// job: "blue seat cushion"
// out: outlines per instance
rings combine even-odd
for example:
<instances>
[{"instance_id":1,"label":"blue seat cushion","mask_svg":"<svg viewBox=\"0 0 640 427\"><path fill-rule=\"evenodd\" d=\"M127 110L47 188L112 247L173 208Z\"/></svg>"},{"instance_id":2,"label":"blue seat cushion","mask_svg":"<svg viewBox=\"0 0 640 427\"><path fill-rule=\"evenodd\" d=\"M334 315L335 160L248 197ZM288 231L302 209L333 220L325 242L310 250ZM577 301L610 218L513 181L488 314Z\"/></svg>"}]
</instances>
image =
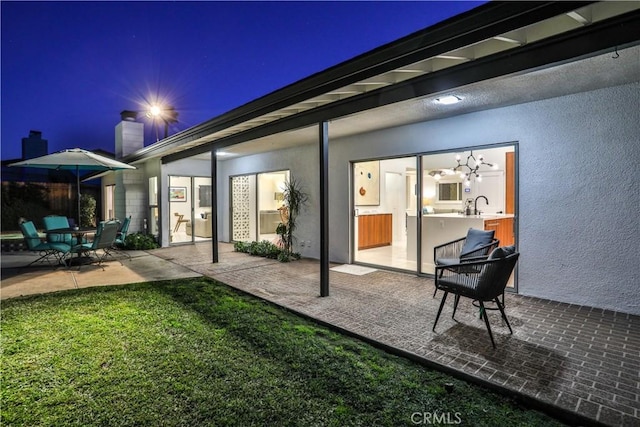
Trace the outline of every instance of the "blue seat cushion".
<instances>
[{"instance_id":1,"label":"blue seat cushion","mask_svg":"<svg viewBox=\"0 0 640 427\"><path fill-rule=\"evenodd\" d=\"M516 252L516 249L514 245L509 246L499 247L493 250L489 256L489 259L495 259L504 258Z\"/></svg>"},{"instance_id":2,"label":"blue seat cushion","mask_svg":"<svg viewBox=\"0 0 640 427\"><path fill-rule=\"evenodd\" d=\"M494 237L495 230L481 230L470 228L468 231L465 241L460 254L462 256L466 254L470 253L482 247L491 243Z\"/></svg>"}]
</instances>

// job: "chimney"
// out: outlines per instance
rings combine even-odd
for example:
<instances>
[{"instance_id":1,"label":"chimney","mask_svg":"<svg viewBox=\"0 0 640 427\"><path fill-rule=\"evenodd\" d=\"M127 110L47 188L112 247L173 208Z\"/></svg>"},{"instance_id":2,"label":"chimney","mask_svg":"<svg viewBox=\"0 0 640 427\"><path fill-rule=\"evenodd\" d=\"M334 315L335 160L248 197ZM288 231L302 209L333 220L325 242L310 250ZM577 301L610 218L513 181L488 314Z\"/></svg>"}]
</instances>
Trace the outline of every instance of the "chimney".
<instances>
[{"instance_id":1,"label":"chimney","mask_svg":"<svg viewBox=\"0 0 640 427\"><path fill-rule=\"evenodd\" d=\"M42 138L42 132L35 130L30 130L28 138L22 138L22 159L29 159L42 156L48 154L48 140Z\"/></svg>"},{"instance_id":2,"label":"chimney","mask_svg":"<svg viewBox=\"0 0 640 427\"><path fill-rule=\"evenodd\" d=\"M116 159L120 159L141 149L144 147L144 124L136 121L137 116L137 112L133 111L125 110L120 113L121 117L121 122L116 125L115 132L115 153Z\"/></svg>"}]
</instances>

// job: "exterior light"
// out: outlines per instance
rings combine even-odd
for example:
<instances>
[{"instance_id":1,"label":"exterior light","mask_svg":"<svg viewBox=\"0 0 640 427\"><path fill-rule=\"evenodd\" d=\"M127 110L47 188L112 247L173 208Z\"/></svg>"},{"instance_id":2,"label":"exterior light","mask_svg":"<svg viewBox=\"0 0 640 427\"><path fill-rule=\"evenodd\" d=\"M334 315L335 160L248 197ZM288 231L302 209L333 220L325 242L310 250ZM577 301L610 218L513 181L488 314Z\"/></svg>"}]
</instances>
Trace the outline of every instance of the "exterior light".
<instances>
[{"instance_id":1,"label":"exterior light","mask_svg":"<svg viewBox=\"0 0 640 427\"><path fill-rule=\"evenodd\" d=\"M435 99L435 102L444 105L449 105L454 104L459 102L463 99L459 97L454 95L448 95Z\"/></svg>"},{"instance_id":2,"label":"exterior light","mask_svg":"<svg viewBox=\"0 0 640 427\"><path fill-rule=\"evenodd\" d=\"M161 115L161 108L156 105L152 105L150 109L149 112L150 115L156 117L160 115Z\"/></svg>"}]
</instances>

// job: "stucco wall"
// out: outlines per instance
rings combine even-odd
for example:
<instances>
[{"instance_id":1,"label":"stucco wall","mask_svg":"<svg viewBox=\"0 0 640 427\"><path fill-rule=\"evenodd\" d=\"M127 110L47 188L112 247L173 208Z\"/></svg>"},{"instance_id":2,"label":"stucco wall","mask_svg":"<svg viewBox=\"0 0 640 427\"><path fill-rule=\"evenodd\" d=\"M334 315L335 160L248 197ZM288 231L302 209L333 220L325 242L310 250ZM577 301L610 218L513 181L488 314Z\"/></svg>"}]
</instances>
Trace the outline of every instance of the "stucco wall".
<instances>
[{"instance_id":1,"label":"stucco wall","mask_svg":"<svg viewBox=\"0 0 640 427\"><path fill-rule=\"evenodd\" d=\"M318 258L319 254L318 238L319 234L319 217L318 213L319 205L318 195L319 185L318 167L319 157L319 149L314 144L299 147L219 162L218 171L218 199L221 207L218 211L218 224L221 241L230 241L229 177L233 176L283 170L289 170L292 176L302 184L303 188L309 195L309 203L300 214L296 236L299 241L311 241L310 246L296 247L296 251L304 256Z\"/></svg>"},{"instance_id":2,"label":"stucco wall","mask_svg":"<svg viewBox=\"0 0 640 427\"><path fill-rule=\"evenodd\" d=\"M348 160L512 141L519 141L519 248L521 255L519 266L519 290L522 294L640 314L640 186L634 167L640 164L640 83L497 109L361 135L334 142L330 147L331 170L331 245L334 259L348 261L348 195L344 185L349 169Z\"/></svg>"},{"instance_id":3,"label":"stucco wall","mask_svg":"<svg viewBox=\"0 0 640 427\"><path fill-rule=\"evenodd\" d=\"M519 143L519 248L521 255L519 266L519 293L526 295L640 314L640 191L635 166L640 164L640 83L463 115L452 118L399 127L330 141L330 206L330 252L332 261L348 262L350 240L349 161L515 141ZM319 257L318 240L319 225L317 193L318 185L317 147L313 145L221 162L219 168L219 199L225 207L220 211L219 222L222 239L229 240L228 196L228 176L282 169L289 169L313 191L308 212L300 221L299 239L313 241L303 256Z\"/></svg>"}]
</instances>

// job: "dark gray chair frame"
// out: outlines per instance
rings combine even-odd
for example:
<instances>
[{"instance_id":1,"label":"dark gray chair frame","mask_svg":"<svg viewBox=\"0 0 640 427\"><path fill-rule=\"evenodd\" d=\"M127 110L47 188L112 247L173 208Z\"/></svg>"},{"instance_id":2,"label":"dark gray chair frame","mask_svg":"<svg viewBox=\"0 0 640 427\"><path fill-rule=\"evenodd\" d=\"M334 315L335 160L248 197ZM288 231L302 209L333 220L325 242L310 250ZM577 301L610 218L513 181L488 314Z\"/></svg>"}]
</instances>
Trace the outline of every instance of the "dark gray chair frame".
<instances>
[{"instance_id":1,"label":"dark gray chair frame","mask_svg":"<svg viewBox=\"0 0 640 427\"><path fill-rule=\"evenodd\" d=\"M500 243L499 240L494 238L490 243L482 246L470 252L463 254L461 252L466 240L466 236L455 240L450 241L434 247L434 262L436 266L436 277L437 275L437 270L440 269L441 274L447 266L438 264L438 259L451 258L457 258L463 264L470 264L476 261L485 260L494 249L498 247ZM471 265L468 266L470 272L474 272L475 267ZM438 289L435 287L433 297L435 298Z\"/></svg>"},{"instance_id":2,"label":"dark gray chair frame","mask_svg":"<svg viewBox=\"0 0 640 427\"><path fill-rule=\"evenodd\" d=\"M483 318L493 347L496 347L484 302L494 302L499 310L511 334L512 330L504 310L504 304L500 301L499 296L504 293L505 288L518 260L520 253L516 252L503 258L488 259L438 267L436 267L435 288L444 292L432 330L434 331L449 293L455 294L455 298L452 319L454 318L460 297L466 297L478 302L480 309L480 317Z\"/></svg>"}]
</instances>

